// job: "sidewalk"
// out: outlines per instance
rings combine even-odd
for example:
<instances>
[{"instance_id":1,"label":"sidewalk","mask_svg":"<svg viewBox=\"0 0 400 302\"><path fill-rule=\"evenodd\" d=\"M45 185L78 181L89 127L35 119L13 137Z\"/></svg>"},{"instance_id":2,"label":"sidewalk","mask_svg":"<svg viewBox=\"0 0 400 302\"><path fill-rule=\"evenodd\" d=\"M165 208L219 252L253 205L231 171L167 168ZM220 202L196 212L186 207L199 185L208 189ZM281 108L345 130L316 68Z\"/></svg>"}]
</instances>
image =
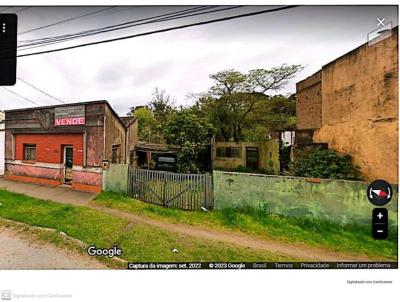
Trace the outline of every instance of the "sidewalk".
<instances>
[{"instance_id":1,"label":"sidewalk","mask_svg":"<svg viewBox=\"0 0 400 302\"><path fill-rule=\"evenodd\" d=\"M0 189L6 189L13 192L25 194L33 197L41 199L50 200L57 202L76 205L87 205L90 200L94 198L96 194L94 193L85 192L73 190L69 187L59 186L54 187L37 184L19 182L15 181L8 180L3 177L0 177Z\"/></svg>"}]
</instances>

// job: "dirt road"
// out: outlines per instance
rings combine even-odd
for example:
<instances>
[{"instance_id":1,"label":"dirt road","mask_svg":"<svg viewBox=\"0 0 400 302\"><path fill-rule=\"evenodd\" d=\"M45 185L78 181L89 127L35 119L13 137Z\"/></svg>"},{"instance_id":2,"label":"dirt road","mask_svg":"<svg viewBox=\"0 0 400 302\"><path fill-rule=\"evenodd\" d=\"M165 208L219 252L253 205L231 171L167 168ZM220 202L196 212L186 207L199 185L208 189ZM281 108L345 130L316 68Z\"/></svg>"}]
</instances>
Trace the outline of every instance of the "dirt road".
<instances>
[{"instance_id":1,"label":"dirt road","mask_svg":"<svg viewBox=\"0 0 400 302\"><path fill-rule=\"evenodd\" d=\"M53 245L36 241L34 242L23 236L16 230L0 226L0 270L3 269L106 269L106 266L89 256L82 255L76 252L64 250Z\"/></svg>"}]
</instances>

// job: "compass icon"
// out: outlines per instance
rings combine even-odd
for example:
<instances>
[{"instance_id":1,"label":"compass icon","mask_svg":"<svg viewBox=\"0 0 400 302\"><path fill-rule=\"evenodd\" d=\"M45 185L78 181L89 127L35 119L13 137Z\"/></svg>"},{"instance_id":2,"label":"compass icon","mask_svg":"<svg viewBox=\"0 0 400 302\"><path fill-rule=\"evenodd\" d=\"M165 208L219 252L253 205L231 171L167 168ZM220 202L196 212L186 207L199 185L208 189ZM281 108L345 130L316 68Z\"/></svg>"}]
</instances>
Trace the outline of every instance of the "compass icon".
<instances>
[{"instance_id":1,"label":"compass icon","mask_svg":"<svg viewBox=\"0 0 400 302\"><path fill-rule=\"evenodd\" d=\"M392 198L393 192L391 185L387 182L383 180L374 180L368 187L367 192L367 196L370 202L375 205L378 206L383 206L390 202L391 198Z\"/></svg>"}]
</instances>

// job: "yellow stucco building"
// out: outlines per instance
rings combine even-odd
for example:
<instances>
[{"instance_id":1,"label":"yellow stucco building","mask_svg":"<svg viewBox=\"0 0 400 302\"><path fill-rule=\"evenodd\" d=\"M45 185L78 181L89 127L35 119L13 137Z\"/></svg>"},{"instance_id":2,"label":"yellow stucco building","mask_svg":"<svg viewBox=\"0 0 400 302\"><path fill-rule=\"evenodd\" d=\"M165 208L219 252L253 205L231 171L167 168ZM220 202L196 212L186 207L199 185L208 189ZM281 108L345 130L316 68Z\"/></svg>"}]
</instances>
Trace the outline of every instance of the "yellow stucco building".
<instances>
[{"instance_id":1,"label":"yellow stucco building","mask_svg":"<svg viewBox=\"0 0 400 302\"><path fill-rule=\"evenodd\" d=\"M249 169L270 171L277 175L280 171L279 152L279 139L270 139L269 141L263 142L216 142L212 144L212 165L213 169L229 170L233 170L241 166Z\"/></svg>"}]
</instances>

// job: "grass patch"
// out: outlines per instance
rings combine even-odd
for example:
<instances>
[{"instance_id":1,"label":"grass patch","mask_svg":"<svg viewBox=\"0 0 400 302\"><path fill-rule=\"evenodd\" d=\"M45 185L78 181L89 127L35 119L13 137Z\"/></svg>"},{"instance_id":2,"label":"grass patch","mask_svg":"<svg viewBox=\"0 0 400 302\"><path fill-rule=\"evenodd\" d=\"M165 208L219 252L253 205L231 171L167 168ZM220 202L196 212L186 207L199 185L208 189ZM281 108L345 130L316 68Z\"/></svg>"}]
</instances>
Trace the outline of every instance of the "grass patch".
<instances>
[{"instance_id":1,"label":"grass patch","mask_svg":"<svg viewBox=\"0 0 400 302\"><path fill-rule=\"evenodd\" d=\"M185 262L196 261L211 262L216 261L225 262L227 261L238 262L267 261L295 261L296 259L289 257L279 255L265 251L260 251L247 248L239 247L223 243L200 239L193 237L180 235L145 225L135 225L132 230L121 236L120 241L120 246L123 250L128 260L138 262ZM179 253L172 253L173 248L179 249Z\"/></svg>"},{"instance_id":2,"label":"grass patch","mask_svg":"<svg viewBox=\"0 0 400 302\"><path fill-rule=\"evenodd\" d=\"M148 262L211 261L298 261L302 260L282 256L264 251L257 251L247 248L239 247L219 242L199 239L189 236L182 236L150 226L139 224L134 224L128 228L129 221L121 218L83 207L67 205L34 198L0 189L0 217L24 223L30 225L56 229L65 233L90 245L94 244L98 247L110 248L116 243L124 250L121 258L134 262ZM61 244L59 236L48 233L42 233L39 238L55 244ZM172 253L173 248L179 249L179 253Z\"/></svg>"},{"instance_id":3,"label":"grass patch","mask_svg":"<svg viewBox=\"0 0 400 302\"><path fill-rule=\"evenodd\" d=\"M112 208L174 223L182 223L215 229L239 231L261 238L277 239L286 242L300 243L310 246L325 248L338 252L343 252L353 254L364 254L378 260L397 260L397 228L390 227L388 240L376 240L372 238L371 227L362 225L342 225L317 218L291 217L269 214L261 210L250 208L216 210L208 212L192 212L166 208L146 203L118 194L107 192L102 192L91 203Z\"/></svg>"},{"instance_id":4,"label":"grass patch","mask_svg":"<svg viewBox=\"0 0 400 302\"><path fill-rule=\"evenodd\" d=\"M87 208L61 204L49 201L42 200L0 189L0 202L3 204L0 207L0 217L25 223L31 225L42 227L52 228L63 232L70 236L83 241L89 245L93 244L97 244L101 246L107 246L112 245L115 239L115 234L119 232L127 223L127 221L105 214Z\"/></svg>"}]
</instances>

